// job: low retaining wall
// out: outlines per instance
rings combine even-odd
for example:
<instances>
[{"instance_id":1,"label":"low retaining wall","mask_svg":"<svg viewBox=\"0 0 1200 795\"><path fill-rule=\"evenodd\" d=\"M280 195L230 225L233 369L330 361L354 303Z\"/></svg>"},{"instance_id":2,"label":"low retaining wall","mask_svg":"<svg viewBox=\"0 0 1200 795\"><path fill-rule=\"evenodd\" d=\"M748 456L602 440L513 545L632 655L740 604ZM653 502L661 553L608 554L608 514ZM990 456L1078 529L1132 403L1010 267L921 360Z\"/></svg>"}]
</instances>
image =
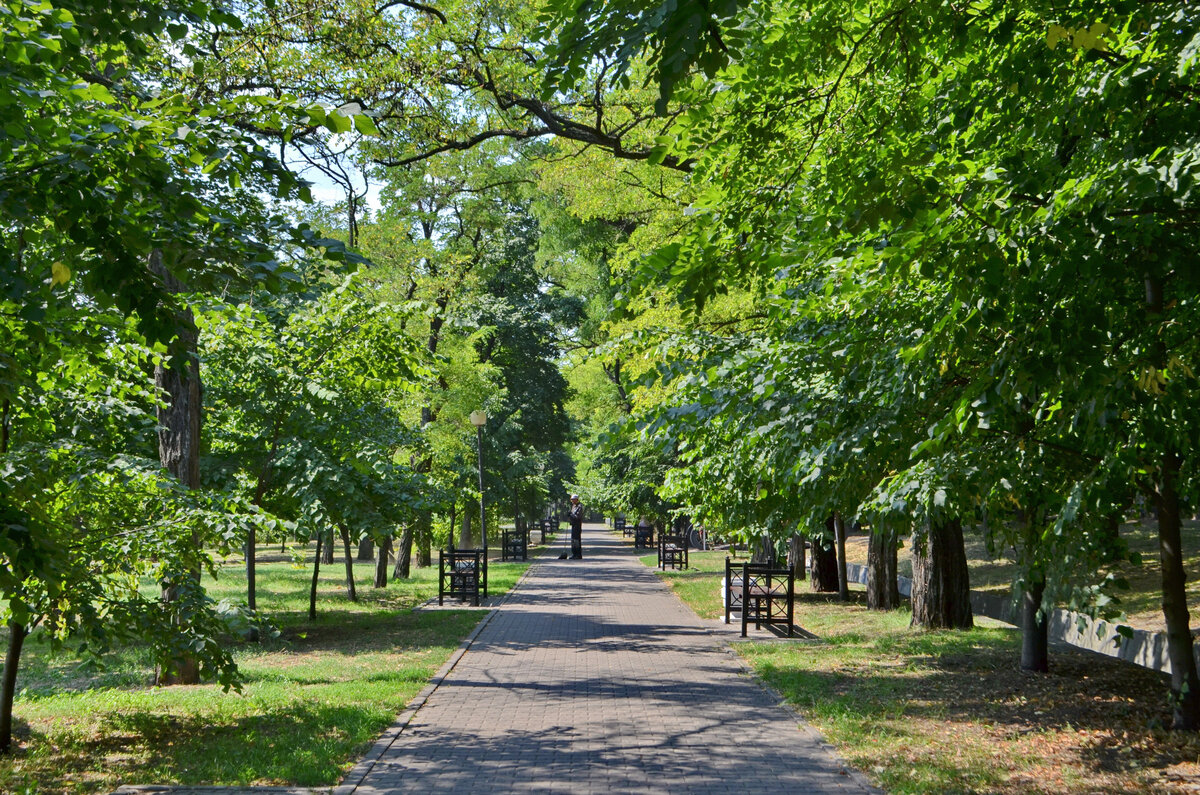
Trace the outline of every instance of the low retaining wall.
<instances>
[{"instance_id":1,"label":"low retaining wall","mask_svg":"<svg viewBox=\"0 0 1200 795\"><path fill-rule=\"evenodd\" d=\"M1133 629L1131 637L1121 636L1117 631L1117 624L1091 618L1085 615L1060 609L1055 609L1050 612L1048 631L1050 639L1121 659L1157 671L1170 674L1172 669L1168 658L1166 633ZM973 613L1014 625L1019 623L1011 596L975 591L970 592ZM847 564L848 580L866 585L867 581L867 566ZM911 578L898 577L898 587L902 596L911 597ZM1200 665L1200 648L1193 649Z\"/></svg>"}]
</instances>

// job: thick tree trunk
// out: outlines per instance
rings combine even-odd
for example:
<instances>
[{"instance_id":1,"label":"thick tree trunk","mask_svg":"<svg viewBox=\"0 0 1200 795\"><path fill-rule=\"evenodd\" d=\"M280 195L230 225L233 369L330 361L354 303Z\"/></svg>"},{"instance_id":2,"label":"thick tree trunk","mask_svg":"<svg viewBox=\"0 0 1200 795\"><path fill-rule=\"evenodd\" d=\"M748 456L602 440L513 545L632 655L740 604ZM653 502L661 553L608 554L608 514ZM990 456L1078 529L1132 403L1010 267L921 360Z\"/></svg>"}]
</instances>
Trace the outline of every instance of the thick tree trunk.
<instances>
[{"instance_id":1,"label":"thick tree trunk","mask_svg":"<svg viewBox=\"0 0 1200 795\"><path fill-rule=\"evenodd\" d=\"M379 549L379 553L376 560L374 584L374 588L385 588L387 585L387 580L389 560L392 544L392 539L389 537L384 540Z\"/></svg>"},{"instance_id":2,"label":"thick tree trunk","mask_svg":"<svg viewBox=\"0 0 1200 795\"><path fill-rule=\"evenodd\" d=\"M773 545L768 534L763 533L755 540L751 557L751 563L764 564L773 563L774 553ZM657 531L661 534L661 528Z\"/></svg>"},{"instance_id":3,"label":"thick tree trunk","mask_svg":"<svg viewBox=\"0 0 1200 795\"><path fill-rule=\"evenodd\" d=\"M357 597L354 576L354 565L351 540L348 528L343 524L339 524L339 531L343 543L347 596L352 601L357 601Z\"/></svg>"},{"instance_id":4,"label":"thick tree trunk","mask_svg":"<svg viewBox=\"0 0 1200 795\"><path fill-rule=\"evenodd\" d=\"M844 602L849 600L848 576L846 562L846 530L843 518L839 512L835 512L833 516L833 524L836 542L838 590L839 599Z\"/></svg>"},{"instance_id":5,"label":"thick tree trunk","mask_svg":"<svg viewBox=\"0 0 1200 795\"><path fill-rule=\"evenodd\" d=\"M974 624L969 595L969 573L967 568L961 522L956 520L930 523L924 539L914 538L912 550L913 579L912 594L912 626L928 629L956 628L961 629L969 628Z\"/></svg>"},{"instance_id":6,"label":"thick tree trunk","mask_svg":"<svg viewBox=\"0 0 1200 795\"><path fill-rule=\"evenodd\" d=\"M0 753L7 753L11 750L13 706L18 668L24 641L27 635L27 629L25 625L11 620L8 625L10 634L5 660L2 683L0 683Z\"/></svg>"},{"instance_id":7,"label":"thick tree trunk","mask_svg":"<svg viewBox=\"0 0 1200 795\"><path fill-rule=\"evenodd\" d=\"M159 455L162 466L186 488L195 489L200 486L199 460L201 437L201 411L202 399L198 352L198 331L191 310L185 309L176 314L176 338L172 341L162 362L155 365L155 386L165 395L163 405L157 409ZM162 685L199 683L200 678L199 663L189 655L177 659L159 661L157 683ZM156 249L151 253L148 264L151 271L162 280L169 291L180 294L185 288L164 267L161 251ZM163 588L163 601L171 602L178 598L173 588ZM200 570L195 566L190 574L199 582ZM198 547L199 539L193 538L193 544Z\"/></svg>"},{"instance_id":8,"label":"thick tree trunk","mask_svg":"<svg viewBox=\"0 0 1200 795\"><path fill-rule=\"evenodd\" d=\"M326 533L322 531L317 534L316 539L316 548L314 558L314 565L310 588L309 612L308 615L310 621L316 621L316 603L318 582L320 566L322 562L323 540Z\"/></svg>"},{"instance_id":9,"label":"thick tree trunk","mask_svg":"<svg viewBox=\"0 0 1200 795\"><path fill-rule=\"evenodd\" d=\"M1160 485L1155 497L1158 520L1160 556L1162 571L1162 605L1166 628L1168 657L1171 664L1171 683L1174 729L1193 731L1200 729L1200 681L1195 660L1185 586L1186 580L1181 535L1181 507L1176 483L1181 467L1180 457L1170 450L1162 456Z\"/></svg>"},{"instance_id":10,"label":"thick tree trunk","mask_svg":"<svg viewBox=\"0 0 1200 795\"><path fill-rule=\"evenodd\" d=\"M833 539L833 520L831 516L827 521L827 533L812 539L812 553L811 590L819 592L834 592L838 590L837 558L835 546Z\"/></svg>"},{"instance_id":11,"label":"thick tree trunk","mask_svg":"<svg viewBox=\"0 0 1200 795\"><path fill-rule=\"evenodd\" d=\"M374 541L369 537L364 537L359 541L357 555L357 560L362 562L371 561L375 559L374 548Z\"/></svg>"},{"instance_id":12,"label":"thick tree trunk","mask_svg":"<svg viewBox=\"0 0 1200 795\"><path fill-rule=\"evenodd\" d=\"M1049 668L1048 651L1048 615L1040 612L1045 585L1045 578L1039 571L1030 574L1021 598L1021 614L1022 644L1020 666L1022 670L1037 672L1047 672Z\"/></svg>"},{"instance_id":13,"label":"thick tree trunk","mask_svg":"<svg viewBox=\"0 0 1200 795\"><path fill-rule=\"evenodd\" d=\"M322 549L321 556L321 563L324 565L332 565L334 562L334 538L332 528L325 531L325 542Z\"/></svg>"},{"instance_id":14,"label":"thick tree trunk","mask_svg":"<svg viewBox=\"0 0 1200 795\"><path fill-rule=\"evenodd\" d=\"M432 517L430 517L430 522L419 524L416 530L414 541L416 552L416 565L419 567L427 567L432 565Z\"/></svg>"},{"instance_id":15,"label":"thick tree trunk","mask_svg":"<svg viewBox=\"0 0 1200 795\"><path fill-rule=\"evenodd\" d=\"M414 524L410 523L403 529L396 554L396 561L393 573L393 579L408 579L411 575L411 553L413 544ZM418 516L417 522L422 521L428 514L424 512Z\"/></svg>"},{"instance_id":16,"label":"thick tree trunk","mask_svg":"<svg viewBox=\"0 0 1200 795\"><path fill-rule=\"evenodd\" d=\"M788 553L788 564L793 572L794 579L798 581L805 579L807 575L806 568L807 570L805 547L805 543L803 537L798 533L793 533L789 540Z\"/></svg>"},{"instance_id":17,"label":"thick tree trunk","mask_svg":"<svg viewBox=\"0 0 1200 795\"><path fill-rule=\"evenodd\" d=\"M869 537L867 583L867 607L872 610L893 610L900 606L900 596L898 588L898 543L895 534L879 526L874 526L871 530Z\"/></svg>"}]
</instances>

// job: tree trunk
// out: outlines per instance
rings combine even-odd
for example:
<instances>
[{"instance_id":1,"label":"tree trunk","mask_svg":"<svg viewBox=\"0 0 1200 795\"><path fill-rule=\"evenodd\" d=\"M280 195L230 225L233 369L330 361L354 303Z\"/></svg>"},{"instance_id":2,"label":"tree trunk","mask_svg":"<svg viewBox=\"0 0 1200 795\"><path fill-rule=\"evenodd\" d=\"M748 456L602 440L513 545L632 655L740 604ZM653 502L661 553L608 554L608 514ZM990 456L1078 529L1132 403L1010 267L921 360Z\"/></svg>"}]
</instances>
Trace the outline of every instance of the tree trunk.
<instances>
[{"instance_id":1,"label":"tree trunk","mask_svg":"<svg viewBox=\"0 0 1200 795\"><path fill-rule=\"evenodd\" d=\"M893 610L900 606L900 596L898 588L898 545L896 535L882 528L877 526L872 528L869 537L867 583L867 607L872 610Z\"/></svg>"},{"instance_id":2,"label":"tree trunk","mask_svg":"<svg viewBox=\"0 0 1200 795\"><path fill-rule=\"evenodd\" d=\"M357 560L363 562L374 560L374 542L369 536L361 539L358 545Z\"/></svg>"},{"instance_id":3,"label":"tree trunk","mask_svg":"<svg viewBox=\"0 0 1200 795\"><path fill-rule=\"evenodd\" d=\"M316 540L316 548L314 558L314 565L310 589L310 600L308 617L310 621L316 621L316 606L317 590L320 566L322 562L324 531L317 533Z\"/></svg>"},{"instance_id":4,"label":"tree trunk","mask_svg":"<svg viewBox=\"0 0 1200 795\"><path fill-rule=\"evenodd\" d=\"M838 590L839 599L844 602L849 601L848 576L846 562L846 530L843 518L839 512L834 512L833 517L833 525L836 541Z\"/></svg>"},{"instance_id":5,"label":"tree trunk","mask_svg":"<svg viewBox=\"0 0 1200 795\"><path fill-rule=\"evenodd\" d=\"M969 574L966 562L961 520L930 522L925 539L914 538L912 550L913 581L912 592L912 626L928 629L954 628L965 629L974 625L969 595Z\"/></svg>"},{"instance_id":6,"label":"tree trunk","mask_svg":"<svg viewBox=\"0 0 1200 795\"><path fill-rule=\"evenodd\" d=\"M520 512L518 489L515 486L512 491L513 501L513 518L515 531L519 534L524 528L524 522Z\"/></svg>"},{"instance_id":7,"label":"tree trunk","mask_svg":"<svg viewBox=\"0 0 1200 795\"><path fill-rule=\"evenodd\" d=\"M447 545L448 549L455 549L455 529L457 525L457 505L456 501L452 501L448 524Z\"/></svg>"},{"instance_id":8,"label":"tree trunk","mask_svg":"<svg viewBox=\"0 0 1200 795\"><path fill-rule=\"evenodd\" d=\"M458 542L458 548L463 549L472 549L472 523L471 521L472 511L468 510L464 510L461 522L461 527Z\"/></svg>"},{"instance_id":9,"label":"tree trunk","mask_svg":"<svg viewBox=\"0 0 1200 795\"><path fill-rule=\"evenodd\" d=\"M1160 487L1154 496L1158 520L1160 556L1162 569L1162 605L1166 628L1168 657L1171 664L1171 683L1174 729L1193 731L1200 729L1200 686L1194 654L1185 586L1186 582L1181 535L1181 507L1176 483L1181 467L1180 457L1171 450L1162 456Z\"/></svg>"},{"instance_id":10,"label":"tree trunk","mask_svg":"<svg viewBox=\"0 0 1200 795\"><path fill-rule=\"evenodd\" d=\"M376 588L385 588L387 585L387 580L389 557L392 545L392 539L388 536L380 546L378 556L376 560L374 586Z\"/></svg>"},{"instance_id":11,"label":"tree trunk","mask_svg":"<svg viewBox=\"0 0 1200 795\"><path fill-rule=\"evenodd\" d=\"M1121 515L1117 513L1112 513L1106 517L1099 531L1100 538L1104 545L1101 559L1103 563L1114 563L1121 559L1123 555L1120 535Z\"/></svg>"},{"instance_id":12,"label":"tree trunk","mask_svg":"<svg viewBox=\"0 0 1200 795\"><path fill-rule=\"evenodd\" d=\"M343 524L339 524L339 531L343 544L347 594L348 598L352 601L357 601L357 597L354 578L354 565L350 535L347 527Z\"/></svg>"},{"instance_id":13,"label":"tree trunk","mask_svg":"<svg viewBox=\"0 0 1200 795\"><path fill-rule=\"evenodd\" d=\"M396 555L396 561L393 571L393 579L408 579L411 575L411 552L413 544L414 524L409 522L402 532ZM417 517L420 522L427 514L423 512Z\"/></svg>"},{"instance_id":14,"label":"tree trunk","mask_svg":"<svg viewBox=\"0 0 1200 795\"><path fill-rule=\"evenodd\" d=\"M175 315L176 337L170 344L162 361L155 365L155 385L165 396L163 404L156 409L158 425L158 445L161 465L186 488L195 489L200 486L199 459L201 436L201 405L202 399L198 352L198 332L191 309L183 309ZM198 683L200 678L199 664L190 654L177 659L159 661L157 683L161 685ZM186 288L165 269L160 250L155 249L149 257L148 268L162 280L167 289L174 293L182 293ZM172 588L164 588L162 598L169 603L179 598ZM199 567L193 567L191 574L198 582L200 578ZM193 538L193 545L199 547L199 539Z\"/></svg>"},{"instance_id":15,"label":"tree trunk","mask_svg":"<svg viewBox=\"0 0 1200 795\"><path fill-rule=\"evenodd\" d=\"M332 565L334 561L334 545L332 528L324 531L326 535L325 542L321 554L322 554L321 563L325 565Z\"/></svg>"},{"instance_id":16,"label":"tree trunk","mask_svg":"<svg viewBox=\"0 0 1200 795\"><path fill-rule=\"evenodd\" d=\"M1030 573L1021 599L1021 611L1022 645L1020 663L1020 668L1025 671L1044 672L1049 671L1048 656L1048 615L1040 612L1045 585L1045 576L1040 572Z\"/></svg>"},{"instance_id":17,"label":"tree trunk","mask_svg":"<svg viewBox=\"0 0 1200 795\"><path fill-rule=\"evenodd\" d=\"M835 546L832 535L833 529L832 525L833 520L831 516L827 521L827 533L812 539L812 574L810 586L813 591L822 592L836 592L838 587L837 563Z\"/></svg>"},{"instance_id":18,"label":"tree trunk","mask_svg":"<svg viewBox=\"0 0 1200 795\"><path fill-rule=\"evenodd\" d=\"M12 737L12 714L18 667L24 641L28 633L25 625L11 620L9 624L10 636L5 661L2 684L0 684L0 753L10 752Z\"/></svg>"},{"instance_id":19,"label":"tree trunk","mask_svg":"<svg viewBox=\"0 0 1200 795\"><path fill-rule=\"evenodd\" d=\"M247 606L252 610L256 610L256 528L251 524L247 529L247 536L244 549L246 578L247 582Z\"/></svg>"},{"instance_id":20,"label":"tree trunk","mask_svg":"<svg viewBox=\"0 0 1200 795\"><path fill-rule=\"evenodd\" d=\"M428 523L419 524L414 535L414 542L416 550L416 565L419 567L427 567L432 565L432 515Z\"/></svg>"},{"instance_id":21,"label":"tree trunk","mask_svg":"<svg viewBox=\"0 0 1200 795\"><path fill-rule=\"evenodd\" d=\"M789 539L788 554L788 564L793 572L794 579L798 581L806 579L806 562L805 543L803 537L798 533L793 533Z\"/></svg>"}]
</instances>

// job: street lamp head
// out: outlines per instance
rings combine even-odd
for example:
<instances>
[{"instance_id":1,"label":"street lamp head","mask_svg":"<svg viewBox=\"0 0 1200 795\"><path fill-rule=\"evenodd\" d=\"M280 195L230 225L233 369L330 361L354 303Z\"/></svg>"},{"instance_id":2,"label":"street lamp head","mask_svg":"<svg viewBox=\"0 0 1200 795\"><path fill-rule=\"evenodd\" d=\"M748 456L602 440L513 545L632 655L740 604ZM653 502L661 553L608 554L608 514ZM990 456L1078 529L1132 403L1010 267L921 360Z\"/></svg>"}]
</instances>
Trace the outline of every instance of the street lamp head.
<instances>
[{"instance_id":1,"label":"street lamp head","mask_svg":"<svg viewBox=\"0 0 1200 795\"><path fill-rule=\"evenodd\" d=\"M469 417L471 424L477 428L481 428L487 423L487 417L486 413L480 410L471 412Z\"/></svg>"}]
</instances>

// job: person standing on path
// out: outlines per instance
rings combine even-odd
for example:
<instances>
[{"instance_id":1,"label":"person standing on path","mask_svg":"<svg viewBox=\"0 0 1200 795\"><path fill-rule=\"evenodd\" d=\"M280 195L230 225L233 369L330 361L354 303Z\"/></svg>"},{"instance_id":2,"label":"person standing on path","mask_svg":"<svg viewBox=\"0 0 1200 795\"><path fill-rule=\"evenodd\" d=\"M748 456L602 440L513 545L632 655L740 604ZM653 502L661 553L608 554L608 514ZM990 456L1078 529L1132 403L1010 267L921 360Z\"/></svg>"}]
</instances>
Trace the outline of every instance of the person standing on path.
<instances>
[{"instance_id":1,"label":"person standing on path","mask_svg":"<svg viewBox=\"0 0 1200 795\"><path fill-rule=\"evenodd\" d=\"M571 543L572 551L570 557L572 559L582 559L582 537L581 539L583 516L583 507L580 501L579 495L573 494L570 499L571 505L568 514L571 530Z\"/></svg>"}]
</instances>

